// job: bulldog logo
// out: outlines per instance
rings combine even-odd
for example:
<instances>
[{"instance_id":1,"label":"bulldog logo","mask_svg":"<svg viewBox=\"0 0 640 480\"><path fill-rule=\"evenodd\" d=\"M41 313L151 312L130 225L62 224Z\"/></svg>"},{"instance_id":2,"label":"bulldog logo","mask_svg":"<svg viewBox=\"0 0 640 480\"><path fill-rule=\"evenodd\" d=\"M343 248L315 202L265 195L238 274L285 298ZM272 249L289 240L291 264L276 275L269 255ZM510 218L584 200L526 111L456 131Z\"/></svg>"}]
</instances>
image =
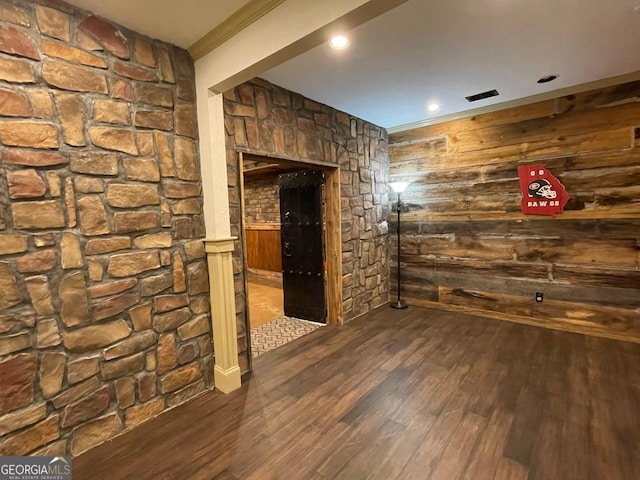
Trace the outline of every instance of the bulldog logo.
<instances>
[{"instance_id":1,"label":"bulldog logo","mask_svg":"<svg viewBox=\"0 0 640 480\"><path fill-rule=\"evenodd\" d=\"M563 212L564 208L570 197L561 182L546 169L544 165L529 165L518 167L519 180L522 193L521 210L524 214L545 215L550 215L554 216Z\"/></svg>"}]
</instances>

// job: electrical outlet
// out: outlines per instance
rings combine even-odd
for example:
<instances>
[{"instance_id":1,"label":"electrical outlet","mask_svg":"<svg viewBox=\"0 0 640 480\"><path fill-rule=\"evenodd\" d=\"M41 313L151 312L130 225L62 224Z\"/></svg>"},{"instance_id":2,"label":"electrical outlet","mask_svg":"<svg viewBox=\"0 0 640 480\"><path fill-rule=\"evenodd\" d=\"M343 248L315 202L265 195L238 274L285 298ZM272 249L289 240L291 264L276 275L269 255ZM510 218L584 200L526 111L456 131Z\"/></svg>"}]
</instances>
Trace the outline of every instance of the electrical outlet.
<instances>
[{"instance_id":1,"label":"electrical outlet","mask_svg":"<svg viewBox=\"0 0 640 480\"><path fill-rule=\"evenodd\" d=\"M539 292L538 292L536 293L535 294L535 301L538 302L543 302L543 293Z\"/></svg>"}]
</instances>

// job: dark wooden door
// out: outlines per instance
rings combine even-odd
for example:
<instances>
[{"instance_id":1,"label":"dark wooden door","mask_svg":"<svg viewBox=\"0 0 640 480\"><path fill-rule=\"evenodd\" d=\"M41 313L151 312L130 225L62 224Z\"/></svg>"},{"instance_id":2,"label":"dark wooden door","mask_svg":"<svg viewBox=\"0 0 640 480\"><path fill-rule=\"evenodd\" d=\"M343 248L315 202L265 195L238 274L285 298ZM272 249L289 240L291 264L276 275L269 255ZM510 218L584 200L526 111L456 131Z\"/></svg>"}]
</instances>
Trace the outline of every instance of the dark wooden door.
<instances>
[{"instance_id":1,"label":"dark wooden door","mask_svg":"<svg viewBox=\"0 0 640 480\"><path fill-rule=\"evenodd\" d=\"M284 304L285 315L318 322L326 322L326 311L324 273L324 259L322 215L322 191L323 173L314 171L303 171L303 172L279 175L281 230L282 268L283 276Z\"/></svg>"}]
</instances>

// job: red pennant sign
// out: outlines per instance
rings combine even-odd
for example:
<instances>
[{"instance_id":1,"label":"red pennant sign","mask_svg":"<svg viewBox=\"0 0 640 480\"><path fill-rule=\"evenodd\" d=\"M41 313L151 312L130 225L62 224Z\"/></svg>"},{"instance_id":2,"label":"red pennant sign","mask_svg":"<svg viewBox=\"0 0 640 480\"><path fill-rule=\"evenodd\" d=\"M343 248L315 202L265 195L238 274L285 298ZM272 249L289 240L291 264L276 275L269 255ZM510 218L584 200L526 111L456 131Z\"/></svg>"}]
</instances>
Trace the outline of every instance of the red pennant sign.
<instances>
[{"instance_id":1,"label":"red pennant sign","mask_svg":"<svg viewBox=\"0 0 640 480\"><path fill-rule=\"evenodd\" d=\"M522 194L521 209L524 214L531 215L555 215L562 213L570 197L562 183L554 176L542 164L518 166L519 181Z\"/></svg>"}]
</instances>

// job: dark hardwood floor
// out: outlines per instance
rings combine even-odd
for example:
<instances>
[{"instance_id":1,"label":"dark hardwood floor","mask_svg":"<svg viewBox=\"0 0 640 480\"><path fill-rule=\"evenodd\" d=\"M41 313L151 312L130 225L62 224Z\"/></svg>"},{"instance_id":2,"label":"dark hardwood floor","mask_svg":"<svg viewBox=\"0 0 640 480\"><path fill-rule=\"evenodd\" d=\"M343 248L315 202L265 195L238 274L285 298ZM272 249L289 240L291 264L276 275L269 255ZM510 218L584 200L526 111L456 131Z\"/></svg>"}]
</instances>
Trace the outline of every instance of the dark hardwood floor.
<instances>
[{"instance_id":1,"label":"dark hardwood floor","mask_svg":"<svg viewBox=\"0 0 640 480\"><path fill-rule=\"evenodd\" d=\"M209 392L74 460L74 479L336 479L553 480L631 480L640 478L640 345L624 343L453 313L413 307L401 312L385 306L341 328L326 327L255 360L255 372L239 391L226 396Z\"/></svg>"}]
</instances>

